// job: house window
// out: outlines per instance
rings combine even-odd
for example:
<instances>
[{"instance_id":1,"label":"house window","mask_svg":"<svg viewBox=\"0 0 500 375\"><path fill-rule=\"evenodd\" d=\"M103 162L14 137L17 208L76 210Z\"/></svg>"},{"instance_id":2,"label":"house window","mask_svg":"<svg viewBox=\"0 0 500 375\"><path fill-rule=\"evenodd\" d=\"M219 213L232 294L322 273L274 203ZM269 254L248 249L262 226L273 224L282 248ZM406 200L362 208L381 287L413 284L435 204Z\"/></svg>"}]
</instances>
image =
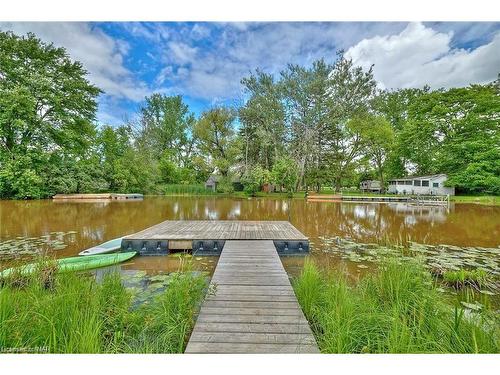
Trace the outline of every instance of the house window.
<instances>
[{"instance_id":1,"label":"house window","mask_svg":"<svg viewBox=\"0 0 500 375\"><path fill-rule=\"evenodd\" d=\"M421 181L419 180L414 180L413 183L414 186L421 186Z\"/></svg>"},{"instance_id":2,"label":"house window","mask_svg":"<svg viewBox=\"0 0 500 375\"><path fill-rule=\"evenodd\" d=\"M434 188L438 188L439 187L439 183L434 182L433 185Z\"/></svg>"},{"instance_id":3,"label":"house window","mask_svg":"<svg viewBox=\"0 0 500 375\"><path fill-rule=\"evenodd\" d=\"M404 181L397 181L397 184L400 185L404 185Z\"/></svg>"},{"instance_id":4,"label":"house window","mask_svg":"<svg viewBox=\"0 0 500 375\"><path fill-rule=\"evenodd\" d=\"M412 181L410 180L409 180L405 182L405 185L412 185Z\"/></svg>"},{"instance_id":5,"label":"house window","mask_svg":"<svg viewBox=\"0 0 500 375\"><path fill-rule=\"evenodd\" d=\"M427 180L422 180L422 186L424 187L428 187L429 185L429 181Z\"/></svg>"}]
</instances>

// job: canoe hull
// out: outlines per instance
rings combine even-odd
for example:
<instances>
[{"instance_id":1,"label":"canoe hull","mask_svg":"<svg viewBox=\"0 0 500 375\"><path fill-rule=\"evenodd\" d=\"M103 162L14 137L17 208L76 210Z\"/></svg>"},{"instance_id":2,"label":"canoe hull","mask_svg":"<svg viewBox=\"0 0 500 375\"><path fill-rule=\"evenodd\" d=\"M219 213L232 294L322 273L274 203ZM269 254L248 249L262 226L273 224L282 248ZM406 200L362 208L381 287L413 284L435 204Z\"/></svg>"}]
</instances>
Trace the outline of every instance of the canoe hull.
<instances>
[{"instance_id":1,"label":"canoe hull","mask_svg":"<svg viewBox=\"0 0 500 375\"><path fill-rule=\"evenodd\" d=\"M60 259L56 260L58 272L72 272L89 270L108 266L121 263L134 257L137 253L135 252L125 252L127 253L122 253L98 255L92 255L85 257L73 257ZM19 272L22 274L28 275L34 272L37 268L37 263L32 263L16 268L11 268L0 272L0 278L4 278L9 276L15 272Z\"/></svg>"},{"instance_id":2,"label":"canoe hull","mask_svg":"<svg viewBox=\"0 0 500 375\"><path fill-rule=\"evenodd\" d=\"M106 242L102 244L98 245L82 251L78 254L80 255L85 256L93 255L106 254L114 252L120 249L122 240L122 237L121 237Z\"/></svg>"}]
</instances>

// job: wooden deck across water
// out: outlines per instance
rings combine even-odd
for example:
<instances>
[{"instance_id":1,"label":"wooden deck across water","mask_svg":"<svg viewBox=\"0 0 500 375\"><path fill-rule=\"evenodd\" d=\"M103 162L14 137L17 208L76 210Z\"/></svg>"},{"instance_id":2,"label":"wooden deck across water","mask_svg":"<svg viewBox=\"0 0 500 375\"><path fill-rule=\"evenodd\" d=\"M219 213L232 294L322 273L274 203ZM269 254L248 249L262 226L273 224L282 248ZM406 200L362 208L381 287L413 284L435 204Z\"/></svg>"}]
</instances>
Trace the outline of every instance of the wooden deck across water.
<instances>
[{"instance_id":1,"label":"wooden deck across water","mask_svg":"<svg viewBox=\"0 0 500 375\"><path fill-rule=\"evenodd\" d=\"M221 221L209 220L173 221L167 220L137 233L126 237L127 239L164 240L192 240L209 239L214 240L218 239L227 240L255 239L264 240L290 240L307 241L307 238L291 224L286 221L254 221L220 220Z\"/></svg>"},{"instance_id":2,"label":"wooden deck across water","mask_svg":"<svg viewBox=\"0 0 500 375\"><path fill-rule=\"evenodd\" d=\"M211 287L216 293L206 296L186 349L186 353L320 353L310 328L299 305L287 275L284 269L272 240L228 240L224 246L211 282Z\"/></svg>"}]
</instances>

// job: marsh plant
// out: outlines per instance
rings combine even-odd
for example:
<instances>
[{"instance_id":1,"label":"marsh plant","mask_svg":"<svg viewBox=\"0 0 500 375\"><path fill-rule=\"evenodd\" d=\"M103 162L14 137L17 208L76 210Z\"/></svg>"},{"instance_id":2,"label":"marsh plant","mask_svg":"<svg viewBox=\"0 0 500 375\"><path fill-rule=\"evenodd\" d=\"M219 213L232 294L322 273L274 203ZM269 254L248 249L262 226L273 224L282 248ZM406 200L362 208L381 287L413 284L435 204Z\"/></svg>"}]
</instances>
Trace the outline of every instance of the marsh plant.
<instances>
[{"instance_id":1,"label":"marsh plant","mask_svg":"<svg viewBox=\"0 0 500 375\"><path fill-rule=\"evenodd\" d=\"M153 353L183 353L188 336L194 324L194 317L197 312L206 288L206 277L190 272L177 272L169 280L167 288L139 306L133 306L132 293L125 288L118 272L106 274L99 282L91 274L57 273L48 274L37 272L29 276L18 275L4 281L0 288L0 351L10 351L16 348L23 348L19 351L29 352L33 348L41 348L50 353L117 353L122 352Z\"/></svg>"},{"instance_id":2,"label":"marsh plant","mask_svg":"<svg viewBox=\"0 0 500 375\"><path fill-rule=\"evenodd\" d=\"M301 274L294 282L294 288L300 304L312 328L321 351L327 353L498 353L500 348L500 332L498 316L486 309L474 312L464 309L460 303L453 305L439 291L434 279L421 262L414 260L399 262L388 259L373 273L368 275L355 284L348 280L345 273L322 271L311 262L306 262Z\"/></svg>"}]
</instances>

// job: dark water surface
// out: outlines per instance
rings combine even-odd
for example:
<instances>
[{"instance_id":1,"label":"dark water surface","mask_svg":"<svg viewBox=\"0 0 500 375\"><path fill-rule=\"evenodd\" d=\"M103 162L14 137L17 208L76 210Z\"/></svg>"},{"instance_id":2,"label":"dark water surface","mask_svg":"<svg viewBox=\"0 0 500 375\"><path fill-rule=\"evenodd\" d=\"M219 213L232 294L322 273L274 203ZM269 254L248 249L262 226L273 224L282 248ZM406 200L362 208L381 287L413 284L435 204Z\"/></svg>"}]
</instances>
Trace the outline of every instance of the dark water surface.
<instances>
[{"instance_id":1,"label":"dark water surface","mask_svg":"<svg viewBox=\"0 0 500 375\"><path fill-rule=\"evenodd\" d=\"M0 243L7 241L34 241L41 238L58 240L46 246L59 257L75 256L80 251L108 240L136 232L165 220L288 220L310 238L312 246L311 255L325 264L337 264L339 260L324 253L325 239L340 237L363 243L386 241L395 243L407 240L433 245L444 244L448 245L497 248L500 244L500 207L470 204L453 204L449 207L417 207L402 203L334 203L324 202L308 203L300 198L291 200L267 198L253 199L238 199L214 197L148 197L141 201L95 201L91 202L42 200L36 201L0 201ZM127 270L143 270L151 272L176 270L179 266L179 257L137 257L121 267ZM304 258L288 257L282 260L290 274L295 274L300 268ZM195 257L195 262L204 269L211 271L218 258ZM12 261L0 258L0 266L4 266ZM352 268L356 265L344 260L345 265Z\"/></svg>"}]
</instances>

